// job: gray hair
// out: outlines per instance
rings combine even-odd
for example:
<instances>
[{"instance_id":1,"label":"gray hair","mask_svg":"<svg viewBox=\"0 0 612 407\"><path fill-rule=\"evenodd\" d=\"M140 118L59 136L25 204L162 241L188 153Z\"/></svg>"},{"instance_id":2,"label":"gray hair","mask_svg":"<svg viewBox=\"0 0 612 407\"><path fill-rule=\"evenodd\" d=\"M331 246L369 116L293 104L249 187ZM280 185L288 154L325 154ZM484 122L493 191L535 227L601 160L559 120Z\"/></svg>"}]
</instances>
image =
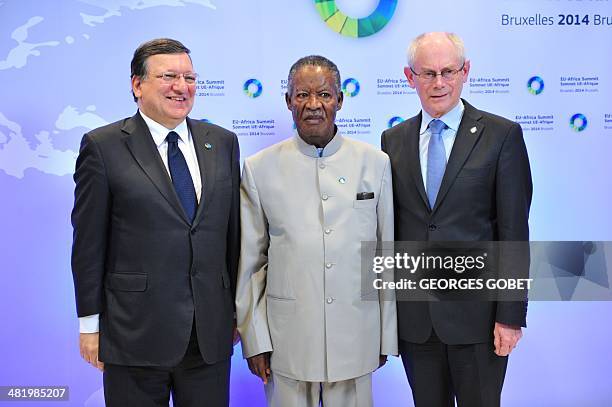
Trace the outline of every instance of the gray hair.
<instances>
[{"instance_id":1,"label":"gray hair","mask_svg":"<svg viewBox=\"0 0 612 407\"><path fill-rule=\"evenodd\" d=\"M427 37L433 33L423 33L418 36L412 40L408 48L407 52L408 62L408 66L412 67L415 61L416 55L417 50L423 40ZM459 56L460 62L461 63L465 62L465 48L463 40L455 33L447 32L442 33L453 43Z\"/></svg>"},{"instance_id":2,"label":"gray hair","mask_svg":"<svg viewBox=\"0 0 612 407\"><path fill-rule=\"evenodd\" d=\"M294 63L290 69L288 76L288 85L287 92L291 97L294 76L299 70L306 66L310 66L321 67L329 70L332 74L334 78L335 86L337 93L340 94L341 90L341 78L337 65L330 60L322 56L316 55L311 55L309 56L303 57Z\"/></svg>"}]
</instances>

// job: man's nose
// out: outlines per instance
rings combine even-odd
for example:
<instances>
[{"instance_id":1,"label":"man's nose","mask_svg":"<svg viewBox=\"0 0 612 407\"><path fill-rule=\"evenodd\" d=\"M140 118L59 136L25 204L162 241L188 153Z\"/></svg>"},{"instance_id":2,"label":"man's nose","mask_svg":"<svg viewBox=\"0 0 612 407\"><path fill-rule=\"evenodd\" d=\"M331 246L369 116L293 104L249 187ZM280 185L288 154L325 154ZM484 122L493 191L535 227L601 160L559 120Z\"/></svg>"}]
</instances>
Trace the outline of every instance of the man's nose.
<instances>
[{"instance_id":1,"label":"man's nose","mask_svg":"<svg viewBox=\"0 0 612 407\"><path fill-rule=\"evenodd\" d=\"M321 107L321 102L317 95L313 94L310 94L306 102L306 107L310 109L317 109Z\"/></svg>"},{"instance_id":2,"label":"man's nose","mask_svg":"<svg viewBox=\"0 0 612 407\"><path fill-rule=\"evenodd\" d=\"M443 78L441 73L437 73L436 77L434 79L434 85L438 88L443 87L445 84L446 83Z\"/></svg>"},{"instance_id":3,"label":"man's nose","mask_svg":"<svg viewBox=\"0 0 612 407\"><path fill-rule=\"evenodd\" d=\"M173 82L173 89L177 91L184 92L186 92L188 85L183 75L179 75Z\"/></svg>"}]
</instances>

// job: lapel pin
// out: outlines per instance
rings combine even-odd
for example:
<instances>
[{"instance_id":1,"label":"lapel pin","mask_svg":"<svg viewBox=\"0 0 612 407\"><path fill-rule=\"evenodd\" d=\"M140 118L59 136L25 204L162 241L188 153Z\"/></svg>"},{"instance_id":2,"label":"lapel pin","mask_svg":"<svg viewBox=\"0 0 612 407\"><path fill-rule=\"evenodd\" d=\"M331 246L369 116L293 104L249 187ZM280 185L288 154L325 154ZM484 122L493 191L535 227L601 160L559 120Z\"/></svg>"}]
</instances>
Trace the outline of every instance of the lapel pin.
<instances>
[{"instance_id":1,"label":"lapel pin","mask_svg":"<svg viewBox=\"0 0 612 407\"><path fill-rule=\"evenodd\" d=\"M345 184L347 181L345 177L340 177L338 180L339 183L341 184Z\"/></svg>"},{"instance_id":2,"label":"lapel pin","mask_svg":"<svg viewBox=\"0 0 612 407\"><path fill-rule=\"evenodd\" d=\"M472 134L476 133L477 131L477 126L476 128L475 126L471 128L470 131Z\"/></svg>"},{"instance_id":3,"label":"lapel pin","mask_svg":"<svg viewBox=\"0 0 612 407\"><path fill-rule=\"evenodd\" d=\"M208 143L206 143L205 142L204 147L207 150L211 150L212 148L212 144Z\"/></svg>"}]
</instances>

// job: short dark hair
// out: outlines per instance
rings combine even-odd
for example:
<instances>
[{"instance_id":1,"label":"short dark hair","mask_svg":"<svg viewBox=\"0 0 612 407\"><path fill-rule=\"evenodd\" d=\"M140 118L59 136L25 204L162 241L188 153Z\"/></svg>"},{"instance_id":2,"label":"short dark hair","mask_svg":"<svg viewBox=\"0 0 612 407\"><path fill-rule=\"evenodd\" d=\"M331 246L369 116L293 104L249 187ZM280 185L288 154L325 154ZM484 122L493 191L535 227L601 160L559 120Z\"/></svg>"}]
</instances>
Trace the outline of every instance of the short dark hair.
<instances>
[{"instance_id":1,"label":"short dark hair","mask_svg":"<svg viewBox=\"0 0 612 407\"><path fill-rule=\"evenodd\" d=\"M141 44L135 51L131 63L131 78L137 77L146 78L147 74L147 59L151 56L161 54L176 54L185 53L189 55L190 51L187 47L177 40L166 38L157 38ZM135 101L137 101L136 95L132 92Z\"/></svg>"},{"instance_id":2,"label":"short dark hair","mask_svg":"<svg viewBox=\"0 0 612 407\"><path fill-rule=\"evenodd\" d=\"M294 75L305 66L312 66L326 68L331 72L334 78L335 86L337 93L340 94L341 90L341 78L337 65L330 60L320 55L312 55L303 57L294 63L290 69L288 77L288 87L287 92L290 97L291 95Z\"/></svg>"}]
</instances>

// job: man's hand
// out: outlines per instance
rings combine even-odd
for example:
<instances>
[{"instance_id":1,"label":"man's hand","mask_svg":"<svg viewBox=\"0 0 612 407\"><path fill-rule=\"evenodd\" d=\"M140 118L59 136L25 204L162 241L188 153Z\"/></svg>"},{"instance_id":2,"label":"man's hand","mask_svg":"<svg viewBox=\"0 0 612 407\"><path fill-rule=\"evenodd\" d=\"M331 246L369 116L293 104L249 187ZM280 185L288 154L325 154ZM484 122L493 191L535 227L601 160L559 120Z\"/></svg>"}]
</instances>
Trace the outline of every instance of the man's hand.
<instances>
[{"instance_id":1,"label":"man's hand","mask_svg":"<svg viewBox=\"0 0 612 407\"><path fill-rule=\"evenodd\" d=\"M522 336L522 330L520 326L511 326L496 322L494 328L494 341L495 353L499 356L508 356L515 347Z\"/></svg>"},{"instance_id":2,"label":"man's hand","mask_svg":"<svg viewBox=\"0 0 612 407\"><path fill-rule=\"evenodd\" d=\"M268 379L271 373L270 366L270 352L266 352L258 355L253 356L247 359L248 365L250 370L254 375L259 376L262 380L264 384L268 384Z\"/></svg>"},{"instance_id":3,"label":"man's hand","mask_svg":"<svg viewBox=\"0 0 612 407\"><path fill-rule=\"evenodd\" d=\"M92 365L102 371L104 370L104 363L98 360L99 348L99 333L81 333L79 339L80 353L84 360Z\"/></svg>"},{"instance_id":4,"label":"man's hand","mask_svg":"<svg viewBox=\"0 0 612 407\"><path fill-rule=\"evenodd\" d=\"M240 340L241 339L238 331L236 327L236 325L234 325L233 332L233 345L235 346Z\"/></svg>"},{"instance_id":5,"label":"man's hand","mask_svg":"<svg viewBox=\"0 0 612 407\"><path fill-rule=\"evenodd\" d=\"M387 355L380 355L379 358L379 364L378 368L380 368L386 364L387 360Z\"/></svg>"}]
</instances>

